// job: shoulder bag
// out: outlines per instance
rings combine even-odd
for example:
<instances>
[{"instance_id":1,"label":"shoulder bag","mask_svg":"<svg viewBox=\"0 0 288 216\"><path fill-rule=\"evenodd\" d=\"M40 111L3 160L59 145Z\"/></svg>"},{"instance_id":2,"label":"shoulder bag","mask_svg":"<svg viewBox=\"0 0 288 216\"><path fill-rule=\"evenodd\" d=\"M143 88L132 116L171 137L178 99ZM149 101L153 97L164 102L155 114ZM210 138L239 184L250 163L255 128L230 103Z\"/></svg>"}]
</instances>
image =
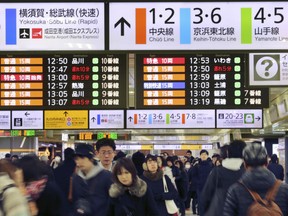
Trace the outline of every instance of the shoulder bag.
<instances>
[{"instance_id":1,"label":"shoulder bag","mask_svg":"<svg viewBox=\"0 0 288 216\"><path fill-rule=\"evenodd\" d=\"M178 208L173 199L171 200L165 200L165 203L167 211L169 214L173 214L178 213ZM162 180L163 178L164 193L165 193L169 192L166 181L165 176L163 176Z\"/></svg>"}]
</instances>

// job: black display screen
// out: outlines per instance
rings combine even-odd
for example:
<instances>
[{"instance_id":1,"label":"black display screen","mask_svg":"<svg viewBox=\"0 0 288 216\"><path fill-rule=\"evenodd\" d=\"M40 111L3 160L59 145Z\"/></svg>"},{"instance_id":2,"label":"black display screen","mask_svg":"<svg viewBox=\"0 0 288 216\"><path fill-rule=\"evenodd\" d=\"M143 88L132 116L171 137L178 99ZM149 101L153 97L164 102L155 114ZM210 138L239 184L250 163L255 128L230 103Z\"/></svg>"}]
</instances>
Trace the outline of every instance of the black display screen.
<instances>
[{"instance_id":1,"label":"black display screen","mask_svg":"<svg viewBox=\"0 0 288 216\"><path fill-rule=\"evenodd\" d=\"M243 108L264 108L269 107L269 88L247 88L245 85L245 77L248 73L246 66L246 55L242 54L175 54L136 54L137 85L136 92L136 105L138 109L144 109L179 108L202 109L213 108L217 109L226 108L236 109Z\"/></svg>"},{"instance_id":2,"label":"black display screen","mask_svg":"<svg viewBox=\"0 0 288 216\"><path fill-rule=\"evenodd\" d=\"M101 109L109 107L109 109L123 109L127 107L127 80L126 76L127 70L127 54L101 54L97 53L81 54L46 54L40 54L26 53L24 54L0 54L1 62L1 104L0 109L61 109Z\"/></svg>"}]
</instances>

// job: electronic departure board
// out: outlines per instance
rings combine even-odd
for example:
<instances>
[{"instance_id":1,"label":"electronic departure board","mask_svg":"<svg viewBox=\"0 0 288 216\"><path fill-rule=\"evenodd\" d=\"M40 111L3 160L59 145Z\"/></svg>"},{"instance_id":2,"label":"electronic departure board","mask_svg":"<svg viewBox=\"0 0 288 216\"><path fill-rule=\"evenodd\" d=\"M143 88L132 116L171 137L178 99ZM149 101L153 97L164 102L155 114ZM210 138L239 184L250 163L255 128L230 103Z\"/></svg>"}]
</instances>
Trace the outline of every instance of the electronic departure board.
<instances>
[{"instance_id":1,"label":"electronic departure board","mask_svg":"<svg viewBox=\"0 0 288 216\"><path fill-rule=\"evenodd\" d=\"M1 64L1 86L0 90L1 100L1 104L0 109L45 109L59 109L102 109L107 106L111 109L126 108L127 83L126 78L127 68L127 58L126 54L101 54L97 53L81 54L51 54L47 53L41 54L30 54L26 52L25 54L0 54Z\"/></svg>"},{"instance_id":2,"label":"electronic departure board","mask_svg":"<svg viewBox=\"0 0 288 216\"><path fill-rule=\"evenodd\" d=\"M269 88L245 88L245 73L248 76L246 65L246 55L242 54L171 54L136 54L136 74L137 78L136 99L136 103L137 109L178 108L204 108L213 108L217 109L226 108L236 109L243 108L260 108L269 107Z\"/></svg>"}]
</instances>

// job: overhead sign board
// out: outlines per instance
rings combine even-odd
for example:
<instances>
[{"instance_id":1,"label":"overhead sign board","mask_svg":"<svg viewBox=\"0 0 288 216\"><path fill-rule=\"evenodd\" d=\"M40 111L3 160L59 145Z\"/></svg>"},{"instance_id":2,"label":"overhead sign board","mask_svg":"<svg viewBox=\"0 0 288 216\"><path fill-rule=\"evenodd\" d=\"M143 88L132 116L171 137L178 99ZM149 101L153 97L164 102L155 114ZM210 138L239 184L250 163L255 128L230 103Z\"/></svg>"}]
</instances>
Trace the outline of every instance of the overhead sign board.
<instances>
[{"instance_id":1,"label":"overhead sign board","mask_svg":"<svg viewBox=\"0 0 288 216\"><path fill-rule=\"evenodd\" d=\"M217 128L263 128L263 116L262 109L247 109L231 110L227 109L225 110L217 110L217 119L216 117L217 123Z\"/></svg>"},{"instance_id":2,"label":"overhead sign board","mask_svg":"<svg viewBox=\"0 0 288 216\"><path fill-rule=\"evenodd\" d=\"M23 107L29 107L29 109L68 109L102 109L108 106L111 108L126 108L126 88L127 90L126 79L127 67L126 54L106 54L94 53L86 54L56 53L52 54L30 53L25 52L24 54L0 54L0 109L23 109Z\"/></svg>"},{"instance_id":3,"label":"overhead sign board","mask_svg":"<svg viewBox=\"0 0 288 216\"><path fill-rule=\"evenodd\" d=\"M269 88L247 88L245 85L245 76L247 71L245 63L247 56L243 54L229 53L214 54L208 53L190 54L186 53L180 54L158 54L136 54L136 90L135 97L137 109L181 108L185 109L189 108L201 108L205 109L214 108L260 108L269 107Z\"/></svg>"},{"instance_id":4,"label":"overhead sign board","mask_svg":"<svg viewBox=\"0 0 288 216\"><path fill-rule=\"evenodd\" d=\"M44 111L44 128L47 129L88 129L88 111L86 110L62 110L60 111Z\"/></svg>"},{"instance_id":5,"label":"overhead sign board","mask_svg":"<svg viewBox=\"0 0 288 216\"><path fill-rule=\"evenodd\" d=\"M0 114L0 126L1 130L9 129L10 131L11 127L11 112L9 111L1 111Z\"/></svg>"},{"instance_id":6,"label":"overhead sign board","mask_svg":"<svg viewBox=\"0 0 288 216\"><path fill-rule=\"evenodd\" d=\"M123 129L124 127L124 110L90 110L89 113L89 129L107 129L116 128Z\"/></svg>"},{"instance_id":7,"label":"overhead sign board","mask_svg":"<svg viewBox=\"0 0 288 216\"><path fill-rule=\"evenodd\" d=\"M288 86L288 53L250 53L249 56L249 85L254 86Z\"/></svg>"},{"instance_id":8,"label":"overhead sign board","mask_svg":"<svg viewBox=\"0 0 288 216\"><path fill-rule=\"evenodd\" d=\"M43 111L36 111L30 110L26 110L24 111L12 111L12 129L43 129Z\"/></svg>"},{"instance_id":9,"label":"overhead sign board","mask_svg":"<svg viewBox=\"0 0 288 216\"><path fill-rule=\"evenodd\" d=\"M127 110L126 120L128 129L135 128L215 128L215 110Z\"/></svg>"},{"instance_id":10,"label":"overhead sign board","mask_svg":"<svg viewBox=\"0 0 288 216\"><path fill-rule=\"evenodd\" d=\"M146 2L128 3L113 2L109 4L109 32L110 30L109 47L112 50L214 50L245 50L249 50L253 49L258 50L268 49L277 50L284 50L288 48L287 36L288 34L288 21L287 17L288 11L288 2L276 2L269 2L168 2L156 2L150 3Z\"/></svg>"},{"instance_id":11,"label":"overhead sign board","mask_svg":"<svg viewBox=\"0 0 288 216\"><path fill-rule=\"evenodd\" d=\"M105 39L104 22L104 3L89 3L85 2L73 3L51 3L27 3L0 3L0 50L86 50L104 50Z\"/></svg>"}]
</instances>

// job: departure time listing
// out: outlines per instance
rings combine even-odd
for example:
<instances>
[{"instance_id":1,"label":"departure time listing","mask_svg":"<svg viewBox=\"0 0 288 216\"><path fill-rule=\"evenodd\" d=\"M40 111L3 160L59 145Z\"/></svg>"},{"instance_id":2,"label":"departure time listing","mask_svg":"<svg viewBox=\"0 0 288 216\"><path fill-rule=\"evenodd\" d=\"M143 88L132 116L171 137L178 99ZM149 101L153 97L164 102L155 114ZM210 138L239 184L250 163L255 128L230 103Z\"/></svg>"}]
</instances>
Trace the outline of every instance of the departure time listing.
<instances>
[{"instance_id":1,"label":"departure time listing","mask_svg":"<svg viewBox=\"0 0 288 216\"><path fill-rule=\"evenodd\" d=\"M68 109L66 108L75 109L83 108L90 109L100 109L107 105L113 108L126 108L126 86L126 54L89 54L85 55L81 54L42 54L32 55L10 55L0 56L1 60L1 108L6 109L10 107L14 109L21 109L24 107L29 107L33 109Z\"/></svg>"}]
</instances>

